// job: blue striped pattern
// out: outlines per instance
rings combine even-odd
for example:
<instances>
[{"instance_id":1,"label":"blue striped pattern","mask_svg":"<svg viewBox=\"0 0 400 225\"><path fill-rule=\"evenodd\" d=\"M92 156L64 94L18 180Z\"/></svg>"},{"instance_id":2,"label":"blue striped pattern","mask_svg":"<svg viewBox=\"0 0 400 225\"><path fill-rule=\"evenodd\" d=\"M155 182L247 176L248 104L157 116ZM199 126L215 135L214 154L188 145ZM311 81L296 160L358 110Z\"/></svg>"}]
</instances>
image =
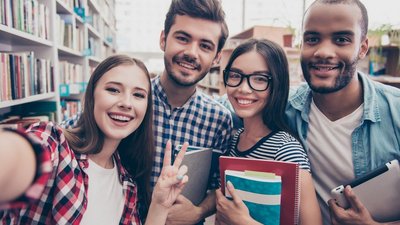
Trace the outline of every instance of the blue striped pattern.
<instances>
[{"instance_id":1,"label":"blue striped pattern","mask_svg":"<svg viewBox=\"0 0 400 225\"><path fill-rule=\"evenodd\" d=\"M226 175L226 179L227 181L231 181L234 185L235 189L246 191L253 193L259 194L270 195L280 195L281 193L281 182L277 182L259 181L249 179L245 179L235 176ZM251 190L248 189L251 187Z\"/></svg>"},{"instance_id":2,"label":"blue striped pattern","mask_svg":"<svg viewBox=\"0 0 400 225\"><path fill-rule=\"evenodd\" d=\"M293 162L299 164L299 168L304 169L310 171L310 166L308 158L302 146L297 139L292 136L286 132L282 131L277 132L273 132L261 139L251 148L244 151L238 151L237 146L240 138L240 134L245 130L242 128L240 128L233 137L230 146L228 155L231 156L249 158L267 159L280 161Z\"/></svg>"}]
</instances>

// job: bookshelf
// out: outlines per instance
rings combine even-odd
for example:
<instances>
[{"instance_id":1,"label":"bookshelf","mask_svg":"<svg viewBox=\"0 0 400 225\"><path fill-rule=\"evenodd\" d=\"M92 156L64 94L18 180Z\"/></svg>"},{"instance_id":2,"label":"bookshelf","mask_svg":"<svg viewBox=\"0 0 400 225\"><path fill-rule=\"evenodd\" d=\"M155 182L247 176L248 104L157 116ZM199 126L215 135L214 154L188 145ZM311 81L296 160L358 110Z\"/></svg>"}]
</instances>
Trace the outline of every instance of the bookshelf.
<instances>
[{"instance_id":1,"label":"bookshelf","mask_svg":"<svg viewBox=\"0 0 400 225\"><path fill-rule=\"evenodd\" d=\"M101 60L114 53L116 48L115 42L116 38L115 23L115 0L0 0L0 121L10 115L22 113L26 116L38 114L49 114L51 119L59 122L71 116L81 109L80 101L91 73Z\"/></svg>"}]
</instances>

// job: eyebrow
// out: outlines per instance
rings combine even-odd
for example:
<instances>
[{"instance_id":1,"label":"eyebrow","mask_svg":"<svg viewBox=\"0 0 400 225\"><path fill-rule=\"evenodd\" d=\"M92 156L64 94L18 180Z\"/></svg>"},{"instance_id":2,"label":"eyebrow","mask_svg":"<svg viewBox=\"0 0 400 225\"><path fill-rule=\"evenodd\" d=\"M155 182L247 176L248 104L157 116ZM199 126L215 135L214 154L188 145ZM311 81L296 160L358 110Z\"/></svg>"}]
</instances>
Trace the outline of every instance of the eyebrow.
<instances>
[{"instance_id":1,"label":"eyebrow","mask_svg":"<svg viewBox=\"0 0 400 225\"><path fill-rule=\"evenodd\" d=\"M268 74L271 73L267 70L260 70L258 71L254 71L250 74L265 74L263 73ZM231 67L231 70L238 72L239 72L243 73L244 72L240 69L233 67Z\"/></svg>"},{"instance_id":2,"label":"eyebrow","mask_svg":"<svg viewBox=\"0 0 400 225\"><path fill-rule=\"evenodd\" d=\"M123 83L115 81L110 81L104 84L108 85L112 84L120 86L124 86ZM139 87L135 86L137 87L132 88L135 89L137 89L145 91L146 93L148 92L147 89Z\"/></svg>"},{"instance_id":3,"label":"eyebrow","mask_svg":"<svg viewBox=\"0 0 400 225\"><path fill-rule=\"evenodd\" d=\"M354 32L349 30L345 30L343 31L333 32L333 35L354 35ZM319 32L311 31L305 31L303 35L303 36L310 35L320 35L320 33Z\"/></svg>"},{"instance_id":4,"label":"eyebrow","mask_svg":"<svg viewBox=\"0 0 400 225\"><path fill-rule=\"evenodd\" d=\"M174 34L177 35L175 34L180 34L190 38L193 38L191 37L193 36L188 33L182 30L177 30L179 31L175 31ZM208 39L201 39L201 42L206 42L213 46L215 49L216 44L212 41Z\"/></svg>"}]
</instances>

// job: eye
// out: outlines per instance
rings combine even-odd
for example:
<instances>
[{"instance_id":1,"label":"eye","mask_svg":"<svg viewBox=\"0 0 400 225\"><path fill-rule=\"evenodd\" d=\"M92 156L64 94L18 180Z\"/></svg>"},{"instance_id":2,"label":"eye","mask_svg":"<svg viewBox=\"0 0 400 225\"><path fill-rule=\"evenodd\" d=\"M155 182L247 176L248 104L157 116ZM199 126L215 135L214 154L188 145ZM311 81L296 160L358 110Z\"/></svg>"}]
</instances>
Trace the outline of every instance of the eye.
<instances>
[{"instance_id":1,"label":"eye","mask_svg":"<svg viewBox=\"0 0 400 225\"><path fill-rule=\"evenodd\" d=\"M340 45L346 45L347 43L351 43L351 39L347 37L336 37L334 40L334 42Z\"/></svg>"},{"instance_id":2,"label":"eye","mask_svg":"<svg viewBox=\"0 0 400 225\"><path fill-rule=\"evenodd\" d=\"M189 41L189 39L188 38L184 36L178 36L180 35L176 36L176 39L181 42L186 43L190 42Z\"/></svg>"},{"instance_id":3,"label":"eye","mask_svg":"<svg viewBox=\"0 0 400 225\"><path fill-rule=\"evenodd\" d=\"M138 98L145 99L147 97L146 93L142 92L136 92L132 94L134 95L133 96L137 97Z\"/></svg>"},{"instance_id":4,"label":"eye","mask_svg":"<svg viewBox=\"0 0 400 225\"><path fill-rule=\"evenodd\" d=\"M309 37L305 37L304 40L304 42L310 45L313 45L318 43L319 42L319 38L318 37L310 36Z\"/></svg>"},{"instance_id":5,"label":"eye","mask_svg":"<svg viewBox=\"0 0 400 225\"><path fill-rule=\"evenodd\" d=\"M257 76L252 76L252 80L258 83L267 83L269 80L267 75L255 75Z\"/></svg>"},{"instance_id":6,"label":"eye","mask_svg":"<svg viewBox=\"0 0 400 225\"><path fill-rule=\"evenodd\" d=\"M107 89L106 87L106 91L113 93L120 93L120 91L116 88L112 87L108 87Z\"/></svg>"},{"instance_id":7,"label":"eye","mask_svg":"<svg viewBox=\"0 0 400 225\"><path fill-rule=\"evenodd\" d=\"M204 49L208 51L212 51L213 50L213 46L210 44L203 43L199 46L203 49Z\"/></svg>"},{"instance_id":8,"label":"eye","mask_svg":"<svg viewBox=\"0 0 400 225\"><path fill-rule=\"evenodd\" d=\"M228 78L231 79L241 79L241 74L238 73L233 71L230 71L228 74Z\"/></svg>"}]
</instances>

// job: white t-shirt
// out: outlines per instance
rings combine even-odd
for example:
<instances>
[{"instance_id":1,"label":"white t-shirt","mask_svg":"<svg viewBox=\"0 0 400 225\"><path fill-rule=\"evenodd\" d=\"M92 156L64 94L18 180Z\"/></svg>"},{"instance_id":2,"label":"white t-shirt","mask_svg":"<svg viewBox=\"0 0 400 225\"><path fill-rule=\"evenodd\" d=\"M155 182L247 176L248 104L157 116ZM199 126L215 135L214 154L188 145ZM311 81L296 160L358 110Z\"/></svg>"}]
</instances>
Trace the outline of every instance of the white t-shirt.
<instances>
[{"instance_id":1,"label":"white t-shirt","mask_svg":"<svg viewBox=\"0 0 400 225\"><path fill-rule=\"evenodd\" d=\"M330 224L329 217L329 210L327 202L331 197L330 190L339 185L346 183L355 178L352 157L352 146L351 135L355 128L359 126L363 112L363 104L350 114L335 121L332 121L325 116L312 101L310 110L309 121L309 130L307 134L307 144L309 148L308 154L315 187L318 194L318 199L324 220L324 224Z\"/></svg>"},{"instance_id":2,"label":"white t-shirt","mask_svg":"<svg viewBox=\"0 0 400 225\"><path fill-rule=\"evenodd\" d=\"M89 159L88 164L90 165L85 170L85 172L88 176L87 207L80 224L83 225L111 225L113 224L118 225L120 221L123 212L125 201L123 190L123 187L119 180L118 169L114 160L114 168L110 169L106 169L96 164L96 163Z\"/></svg>"}]
</instances>

